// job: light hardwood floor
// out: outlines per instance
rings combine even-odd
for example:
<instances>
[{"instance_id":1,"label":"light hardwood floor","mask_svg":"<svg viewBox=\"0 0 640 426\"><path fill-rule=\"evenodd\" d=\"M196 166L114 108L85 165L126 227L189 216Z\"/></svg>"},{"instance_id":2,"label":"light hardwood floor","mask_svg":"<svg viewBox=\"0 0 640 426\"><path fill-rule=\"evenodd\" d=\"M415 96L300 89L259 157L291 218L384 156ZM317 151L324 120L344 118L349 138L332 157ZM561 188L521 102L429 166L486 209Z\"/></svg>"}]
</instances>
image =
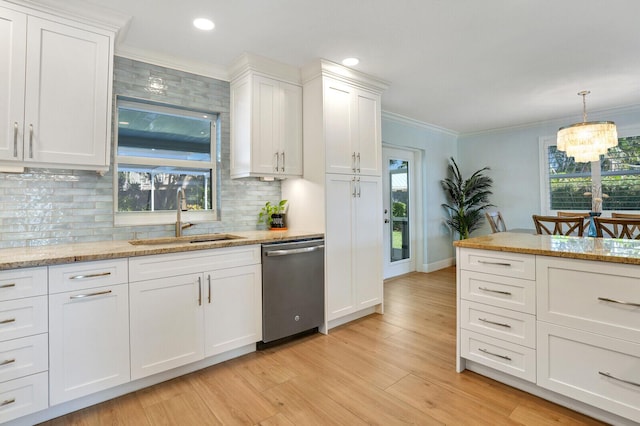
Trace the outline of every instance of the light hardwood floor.
<instances>
[{"instance_id":1,"label":"light hardwood floor","mask_svg":"<svg viewBox=\"0 0 640 426\"><path fill-rule=\"evenodd\" d=\"M449 268L429 274L415 273L385 281L385 314L370 316L333 330L328 336L318 334L284 345L229 361L50 421L47 425L265 425L362 425L366 424L487 425L590 425L603 424L590 418L468 371L461 374L455 373L455 268Z\"/></svg>"}]
</instances>

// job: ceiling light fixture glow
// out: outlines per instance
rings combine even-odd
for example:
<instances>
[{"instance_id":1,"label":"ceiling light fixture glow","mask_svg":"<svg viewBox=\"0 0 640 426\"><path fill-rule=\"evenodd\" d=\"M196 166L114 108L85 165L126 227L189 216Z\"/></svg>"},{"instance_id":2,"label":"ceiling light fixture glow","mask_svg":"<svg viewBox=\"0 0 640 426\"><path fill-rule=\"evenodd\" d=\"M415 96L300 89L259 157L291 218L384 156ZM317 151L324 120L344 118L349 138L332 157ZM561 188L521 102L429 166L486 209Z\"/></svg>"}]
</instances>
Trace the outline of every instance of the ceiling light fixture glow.
<instances>
[{"instance_id":1,"label":"ceiling light fixture glow","mask_svg":"<svg viewBox=\"0 0 640 426\"><path fill-rule=\"evenodd\" d=\"M193 25L198 29L205 31L209 31L213 29L215 25L212 21L206 18L198 18L193 21Z\"/></svg>"},{"instance_id":2,"label":"ceiling light fixture glow","mask_svg":"<svg viewBox=\"0 0 640 426\"><path fill-rule=\"evenodd\" d=\"M354 57L348 57L350 58L345 58L342 62L343 65L346 66L354 66L358 64L359 63L359 59Z\"/></svg>"}]
</instances>

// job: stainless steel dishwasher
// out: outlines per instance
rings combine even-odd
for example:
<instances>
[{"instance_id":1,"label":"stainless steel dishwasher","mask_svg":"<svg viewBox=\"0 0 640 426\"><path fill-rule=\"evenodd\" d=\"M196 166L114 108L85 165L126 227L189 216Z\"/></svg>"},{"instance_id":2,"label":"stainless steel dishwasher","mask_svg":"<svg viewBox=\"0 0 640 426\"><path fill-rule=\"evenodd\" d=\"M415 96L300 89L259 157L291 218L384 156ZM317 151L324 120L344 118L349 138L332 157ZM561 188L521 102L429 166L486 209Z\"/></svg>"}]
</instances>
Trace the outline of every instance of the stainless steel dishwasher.
<instances>
[{"instance_id":1,"label":"stainless steel dishwasher","mask_svg":"<svg viewBox=\"0 0 640 426\"><path fill-rule=\"evenodd\" d=\"M259 349L279 343L286 338L307 332L317 332L318 327L324 323L324 239L314 239L294 242L262 244L263 296L263 341L258 344Z\"/></svg>"}]
</instances>

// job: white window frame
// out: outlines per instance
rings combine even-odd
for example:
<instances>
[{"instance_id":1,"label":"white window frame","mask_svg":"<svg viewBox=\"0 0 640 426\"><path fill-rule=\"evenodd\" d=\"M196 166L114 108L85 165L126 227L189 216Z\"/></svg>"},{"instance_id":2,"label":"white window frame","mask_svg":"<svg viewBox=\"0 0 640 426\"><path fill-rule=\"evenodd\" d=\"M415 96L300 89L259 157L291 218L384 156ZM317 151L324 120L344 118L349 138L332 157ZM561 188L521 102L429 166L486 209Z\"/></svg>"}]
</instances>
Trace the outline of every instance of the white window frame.
<instances>
[{"instance_id":1,"label":"white window frame","mask_svg":"<svg viewBox=\"0 0 640 426\"><path fill-rule=\"evenodd\" d=\"M554 210L550 209L549 176L548 150L549 146L555 146L557 143L557 135L547 136L539 137L539 163L541 168L540 177L540 201L541 211L543 215L557 215L558 210ZM618 138L632 137L640 135L640 125L617 128ZM624 213L636 214L640 214L640 210L625 210ZM565 211L572 211L570 210L562 210Z\"/></svg>"},{"instance_id":2,"label":"white window frame","mask_svg":"<svg viewBox=\"0 0 640 426\"><path fill-rule=\"evenodd\" d=\"M171 167L179 167L201 169L211 169L210 189L211 193L211 209L207 211L198 210L182 212L181 217L183 221L192 223L218 221L217 206L216 182L217 176L217 159L218 135L216 113L204 112L201 113L211 115L211 128L210 161L183 160L132 156L118 156L118 106L124 104L143 104L154 110L163 111L174 111L181 108L171 108L170 104L165 107L159 104L142 99L124 97L120 99L116 97L115 108L114 155L113 173L114 221L114 226L162 225L175 223L177 211L160 211L122 212L118 211L118 164L129 164L147 166L167 166L169 161ZM199 111L185 110L185 115L193 115Z\"/></svg>"}]
</instances>

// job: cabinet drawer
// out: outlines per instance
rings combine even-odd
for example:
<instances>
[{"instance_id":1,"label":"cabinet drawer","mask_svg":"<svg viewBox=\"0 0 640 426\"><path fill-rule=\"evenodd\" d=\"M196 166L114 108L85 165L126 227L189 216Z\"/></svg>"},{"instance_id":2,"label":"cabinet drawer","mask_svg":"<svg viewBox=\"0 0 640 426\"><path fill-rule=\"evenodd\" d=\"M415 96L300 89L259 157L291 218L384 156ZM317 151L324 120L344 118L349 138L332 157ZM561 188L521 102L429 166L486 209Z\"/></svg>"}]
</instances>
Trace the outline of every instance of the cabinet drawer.
<instances>
[{"instance_id":1,"label":"cabinet drawer","mask_svg":"<svg viewBox=\"0 0 640 426\"><path fill-rule=\"evenodd\" d=\"M582 331L540 322L538 326L538 385L633 420L640 423L640 344L633 343Z\"/></svg>"},{"instance_id":2,"label":"cabinet drawer","mask_svg":"<svg viewBox=\"0 0 640 426\"><path fill-rule=\"evenodd\" d=\"M509 310L463 300L461 303L461 327L466 329L507 341L529 347L535 350L536 338L536 320L534 315L526 314Z\"/></svg>"},{"instance_id":3,"label":"cabinet drawer","mask_svg":"<svg viewBox=\"0 0 640 426\"><path fill-rule=\"evenodd\" d=\"M518 278L533 280L535 279L535 256L531 255L493 251L461 248L459 252L460 269Z\"/></svg>"},{"instance_id":4,"label":"cabinet drawer","mask_svg":"<svg viewBox=\"0 0 640 426\"><path fill-rule=\"evenodd\" d=\"M536 351L532 349L463 329L460 331L461 347L461 356L465 358L534 383L536 379Z\"/></svg>"},{"instance_id":5,"label":"cabinet drawer","mask_svg":"<svg viewBox=\"0 0 640 426\"><path fill-rule=\"evenodd\" d=\"M207 250L202 250L179 253L143 256L130 258L129 262L130 274L129 278L131 282L202 272L261 263L261 245L249 245Z\"/></svg>"},{"instance_id":6,"label":"cabinet drawer","mask_svg":"<svg viewBox=\"0 0 640 426\"><path fill-rule=\"evenodd\" d=\"M38 296L36 297L0 302L0 341L24 337L47 332L47 318L48 314L47 305L47 296Z\"/></svg>"},{"instance_id":7,"label":"cabinet drawer","mask_svg":"<svg viewBox=\"0 0 640 426\"><path fill-rule=\"evenodd\" d=\"M0 343L0 382L3 382L47 370L48 366L48 342L47 333L34 336L11 340Z\"/></svg>"},{"instance_id":8,"label":"cabinet drawer","mask_svg":"<svg viewBox=\"0 0 640 426\"><path fill-rule=\"evenodd\" d=\"M92 288L104 286L120 284L128 282L128 259L117 259L115 260L110 260L91 262L80 262L71 264L57 265L49 267L49 291L51 294Z\"/></svg>"},{"instance_id":9,"label":"cabinet drawer","mask_svg":"<svg viewBox=\"0 0 640 426\"><path fill-rule=\"evenodd\" d=\"M9 421L44 409L48 407L48 378L46 372L40 373L5 382L0 384L0 423Z\"/></svg>"},{"instance_id":10,"label":"cabinet drawer","mask_svg":"<svg viewBox=\"0 0 640 426\"><path fill-rule=\"evenodd\" d=\"M30 268L15 270L0 271L0 301L9 300L20 298L43 295L47 294L47 267L40 267L38 268Z\"/></svg>"},{"instance_id":11,"label":"cabinet drawer","mask_svg":"<svg viewBox=\"0 0 640 426\"><path fill-rule=\"evenodd\" d=\"M536 296L535 281L462 270L460 273L461 294L461 298L500 307L531 314L535 314L536 310Z\"/></svg>"},{"instance_id":12,"label":"cabinet drawer","mask_svg":"<svg viewBox=\"0 0 640 426\"><path fill-rule=\"evenodd\" d=\"M557 259L546 257L539 257L538 264L539 285L537 314L539 320L632 341L640 344L640 272L637 266L565 259Z\"/></svg>"}]
</instances>

